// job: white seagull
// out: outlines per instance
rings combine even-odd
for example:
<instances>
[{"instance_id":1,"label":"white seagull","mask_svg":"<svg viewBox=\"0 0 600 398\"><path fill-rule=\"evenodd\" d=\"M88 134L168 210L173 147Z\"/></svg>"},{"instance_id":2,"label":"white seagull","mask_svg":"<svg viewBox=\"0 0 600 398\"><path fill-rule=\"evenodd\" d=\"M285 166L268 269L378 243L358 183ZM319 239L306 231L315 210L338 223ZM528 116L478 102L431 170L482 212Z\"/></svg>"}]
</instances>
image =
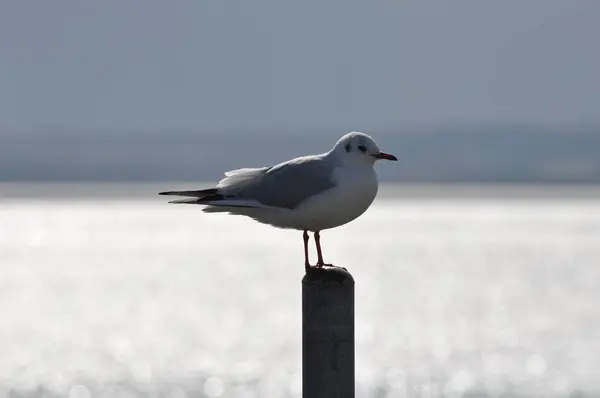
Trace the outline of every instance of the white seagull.
<instances>
[{"instance_id":1,"label":"white seagull","mask_svg":"<svg viewBox=\"0 0 600 398\"><path fill-rule=\"evenodd\" d=\"M204 213L225 212L230 214L247 216L259 222L280 228L302 230L303 234L305 264L306 270L310 267L308 251L309 231L314 233L318 259L315 267L332 266L324 262L320 242L320 231L340 226L356 219L366 211L375 198L378 188L378 180L373 166L376 161L382 159L396 161L397 157L381 151L376 143L369 135L359 132L352 132L341 137L331 150L326 153L295 158L271 167L237 169L225 173L225 178L220 181L215 188L191 191L171 191L158 193L162 195L184 196L189 198L168 202L177 203L205 205Z\"/></svg>"}]
</instances>

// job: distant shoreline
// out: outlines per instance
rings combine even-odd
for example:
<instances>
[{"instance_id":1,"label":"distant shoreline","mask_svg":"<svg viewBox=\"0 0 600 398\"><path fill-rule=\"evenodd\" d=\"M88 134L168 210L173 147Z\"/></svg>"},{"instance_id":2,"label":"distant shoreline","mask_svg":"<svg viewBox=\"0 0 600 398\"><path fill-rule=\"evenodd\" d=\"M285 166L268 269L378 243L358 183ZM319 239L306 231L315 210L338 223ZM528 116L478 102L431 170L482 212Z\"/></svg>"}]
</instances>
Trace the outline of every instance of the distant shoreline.
<instances>
[{"instance_id":1,"label":"distant shoreline","mask_svg":"<svg viewBox=\"0 0 600 398\"><path fill-rule=\"evenodd\" d=\"M305 134L251 134L242 132L236 135L195 134L147 135L124 134L70 135L32 135L3 137L0 152L0 181L145 181L210 181L220 178L224 171L245 167L270 166L297 156L327 151L338 138L339 131L312 131ZM543 127L480 126L464 127L440 126L436 128L409 129L393 128L370 131L382 149L398 157L398 163L376 165L377 173L381 181L434 184L443 183L554 184L600 184L600 127Z\"/></svg>"},{"instance_id":2,"label":"distant shoreline","mask_svg":"<svg viewBox=\"0 0 600 398\"><path fill-rule=\"evenodd\" d=\"M549 200L560 199L573 199L600 200L600 184L572 184L508 183L504 184L494 183L400 183L383 181L380 185L378 199L412 200L420 198L433 200L462 199L504 199L508 200L531 199ZM157 195L159 191L171 189L198 189L214 185L210 182L167 181L162 182L58 182L0 182L0 200L23 199L38 199L42 200L61 199L85 200L94 199L100 199L165 200Z\"/></svg>"}]
</instances>

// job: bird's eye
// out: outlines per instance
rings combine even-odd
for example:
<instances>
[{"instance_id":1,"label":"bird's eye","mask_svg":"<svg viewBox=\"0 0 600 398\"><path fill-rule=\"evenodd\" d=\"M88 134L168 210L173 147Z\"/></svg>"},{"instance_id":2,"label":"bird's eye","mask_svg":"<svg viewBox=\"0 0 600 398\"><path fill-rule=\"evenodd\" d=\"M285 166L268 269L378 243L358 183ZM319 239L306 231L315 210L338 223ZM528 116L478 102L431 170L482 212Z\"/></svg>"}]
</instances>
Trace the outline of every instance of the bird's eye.
<instances>
[{"instance_id":1,"label":"bird's eye","mask_svg":"<svg viewBox=\"0 0 600 398\"><path fill-rule=\"evenodd\" d=\"M366 153L366 147L363 145L359 145L358 148L360 151L364 153L365 151Z\"/></svg>"}]
</instances>

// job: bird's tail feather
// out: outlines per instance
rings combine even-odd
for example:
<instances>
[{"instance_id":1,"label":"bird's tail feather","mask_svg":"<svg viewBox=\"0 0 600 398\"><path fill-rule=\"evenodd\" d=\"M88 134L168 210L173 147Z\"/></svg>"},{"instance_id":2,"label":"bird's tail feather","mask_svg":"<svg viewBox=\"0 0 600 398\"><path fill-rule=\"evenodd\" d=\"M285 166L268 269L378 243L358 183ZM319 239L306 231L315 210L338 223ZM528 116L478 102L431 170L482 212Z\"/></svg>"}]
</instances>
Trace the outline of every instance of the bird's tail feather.
<instances>
[{"instance_id":1,"label":"bird's tail feather","mask_svg":"<svg viewBox=\"0 0 600 398\"><path fill-rule=\"evenodd\" d=\"M179 199L170 201L167 203L174 204L200 204L199 201L199 199L195 198L187 198L185 199Z\"/></svg>"},{"instance_id":2,"label":"bird's tail feather","mask_svg":"<svg viewBox=\"0 0 600 398\"><path fill-rule=\"evenodd\" d=\"M200 198L206 197L212 195L218 194L218 188L211 188L209 189L198 190L184 191L172 191L160 192L159 195L185 196L189 197Z\"/></svg>"},{"instance_id":3,"label":"bird's tail feather","mask_svg":"<svg viewBox=\"0 0 600 398\"><path fill-rule=\"evenodd\" d=\"M258 201L252 199L238 198L220 193L218 188L212 188L210 189L192 191L174 191L160 192L159 195L187 196L187 198L169 201L169 203L178 204L191 204L204 205L209 206L203 210L209 212L213 212L224 211L215 209L215 207L220 208L267 208L271 207L263 204Z\"/></svg>"}]
</instances>

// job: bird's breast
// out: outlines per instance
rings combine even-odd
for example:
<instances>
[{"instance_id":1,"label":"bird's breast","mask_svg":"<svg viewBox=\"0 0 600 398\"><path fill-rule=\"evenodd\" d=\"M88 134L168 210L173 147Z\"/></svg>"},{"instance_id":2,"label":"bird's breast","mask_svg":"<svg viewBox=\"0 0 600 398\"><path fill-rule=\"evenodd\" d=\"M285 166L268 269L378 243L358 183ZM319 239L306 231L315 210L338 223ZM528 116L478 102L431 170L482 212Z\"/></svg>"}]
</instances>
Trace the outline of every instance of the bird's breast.
<instances>
[{"instance_id":1,"label":"bird's breast","mask_svg":"<svg viewBox=\"0 0 600 398\"><path fill-rule=\"evenodd\" d=\"M359 215L367 209L373 201L378 191L378 182L374 169L370 168L366 170L350 171L341 171L335 176L336 180L336 186L339 187L339 205L348 210L360 211Z\"/></svg>"},{"instance_id":2,"label":"bird's breast","mask_svg":"<svg viewBox=\"0 0 600 398\"><path fill-rule=\"evenodd\" d=\"M340 168L335 170L332 177L335 182L335 187L309 201L298 210L302 220L306 223L303 228L310 230L320 230L332 228L345 224L355 219L365 212L374 200L378 189L378 183L374 170L349 170Z\"/></svg>"}]
</instances>

